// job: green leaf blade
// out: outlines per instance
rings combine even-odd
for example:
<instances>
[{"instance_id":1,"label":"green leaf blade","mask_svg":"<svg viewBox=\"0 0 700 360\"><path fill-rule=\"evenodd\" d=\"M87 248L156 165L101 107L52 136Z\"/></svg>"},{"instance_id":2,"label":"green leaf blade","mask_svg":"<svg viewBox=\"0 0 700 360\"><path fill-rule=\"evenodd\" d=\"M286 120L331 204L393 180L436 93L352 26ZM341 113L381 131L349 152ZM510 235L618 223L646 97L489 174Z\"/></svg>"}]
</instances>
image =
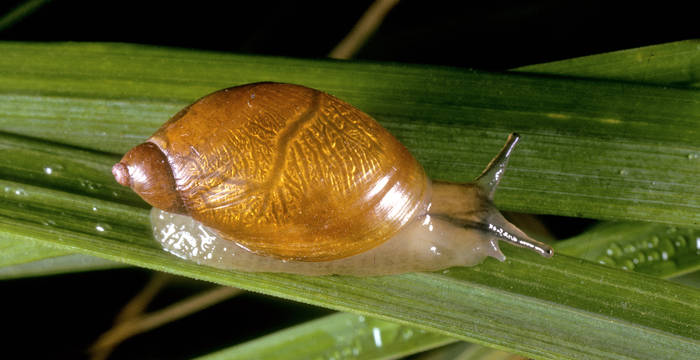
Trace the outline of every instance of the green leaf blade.
<instances>
[{"instance_id":1,"label":"green leaf blade","mask_svg":"<svg viewBox=\"0 0 700 360\"><path fill-rule=\"evenodd\" d=\"M700 249L699 245L700 233L697 229L681 228L659 224L648 223L621 222L623 223L603 223L596 226L582 234L556 244L555 249L559 252L616 267L661 277L674 277L700 269Z\"/></svg>"},{"instance_id":2,"label":"green leaf blade","mask_svg":"<svg viewBox=\"0 0 700 360\"><path fill-rule=\"evenodd\" d=\"M658 45L594 55L542 64L531 65L515 69L519 71L533 73L594 78L602 78L654 84L690 87L700 87L700 41L695 39Z\"/></svg>"},{"instance_id":3,"label":"green leaf blade","mask_svg":"<svg viewBox=\"0 0 700 360\"><path fill-rule=\"evenodd\" d=\"M175 258L156 248L146 238L138 243L124 243L117 240L94 242L83 236L54 231L46 239L66 248L140 266L273 295L343 311L349 311L396 322L459 339L472 341L538 358L555 358L560 357L653 358L671 353L676 358L693 358L700 349L700 291L641 275L609 268L560 255L550 259L542 259L520 249L504 248L509 259L504 265L492 260L474 268L452 268L445 274L420 273L389 277L356 278L335 276L325 277L306 277L283 274L264 274L242 273L213 269ZM25 224L21 229L39 232L38 225Z\"/></svg>"},{"instance_id":4,"label":"green leaf blade","mask_svg":"<svg viewBox=\"0 0 700 360\"><path fill-rule=\"evenodd\" d=\"M122 45L86 44L2 44L6 57L0 60L0 93L30 107L32 102L41 126L26 126L27 117L18 113L19 106L0 102L0 129L62 142L69 128L65 125L85 116L62 112L48 105L55 96L96 116L86 132L69 137L70 144L120 154L146 137L182 105L216 89L241 83L264 80L297 82L334 93L376 117L412 151L434 179L468 182L487 163L510 131L519 131L524 137L495 202L505 210L617 220L653 221L695 227L700 226L700 191L696 180L700 175L700 148L696 140L700 135L700 94L697 90L669 88L617 82L484 73L436 67L280 59L195 52ZM19 98L19 94L44 94L39 98ZM54 133L51 118L61 131ZM100 105L87 100L100 97ZM132 107L144 116L125 110Z\"/></svg>"},{"instance_id":5,"label":"green leaf blade","mask_svg":"<svg viewBox=\"0 0 700 360\"><path fill-rule=\"evenodd\" d=\"M338 313L286 329L240 345L198 358L204 360L229 359L278 359L283 353L285 359L313 359L332 358L377 359L396 358L456 341L441 335L432 334L419 329L399 325L386 321L345 313Z\"/></svg>"},{"instance_id":6,"label":"green leaf blade","mask_svg":"<svg viewBox=\"0 0 700 360\"><path fill-rule=\"evenodd\" d=\"M301 83L332 92L378 118L413 151L433 177L453 181L471 180L498 150L507 132L518 130L524 135L496 201L500 207L534 212L616 219L657 221L697 227L699 194L694 154L698 151L698 91L690 89L675 89L626 83L505 74L490 74L435 67L312 61L204 53L113 44L26 44L0 43L4 56L0 58L0 97L0 129L60 142L75 123L86 129L66 141L73 146L118 154L146 137L183 104L218 88L244 82L270 80ZM62 249L265 293L330 308L364 314L453 337L543 358L656 358L660 357L693 358L700 350L699 291L694 289L560 255L548 260L511 247L504 250L510 259L503 264L490 260L475 268L454 268L444 273L372 278L326 277L239 273L203 267L165 254L151 239L145 209L82 191L79 187L49 190L42 187L54 185L16 176L9 163L2 185L10 189L0 203L0 229L8 238L40 240ZM26 169L38 179L43 165L38 155ZM98 167L109 168L114 157L105 155ZM111 225L107 232L97 229L98 223Z\"/></svg>"}]
</instances>

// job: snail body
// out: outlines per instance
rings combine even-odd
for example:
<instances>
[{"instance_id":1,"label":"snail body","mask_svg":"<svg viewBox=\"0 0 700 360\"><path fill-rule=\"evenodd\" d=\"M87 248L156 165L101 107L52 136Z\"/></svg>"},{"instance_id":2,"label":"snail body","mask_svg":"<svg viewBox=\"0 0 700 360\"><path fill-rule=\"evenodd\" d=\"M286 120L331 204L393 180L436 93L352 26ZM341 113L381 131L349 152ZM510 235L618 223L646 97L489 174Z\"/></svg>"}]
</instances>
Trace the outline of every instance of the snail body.
<instances>
[{"instance_id":1,"label":"snail body","mask_svg":"<svg viewBox=\"0 0 700 360\"><path fill-rule=\"evenodd\" d=\"M505 147L475 182L466 184L431 183L420 165L404 146L367 114L328 94L298 85L271 83L256 83L225 89L206 96L176 114L145 142L129 151L113 168L115 179L123 185L129 186L155 208L151 213L155 236L165 249L179 256L217 267L249 271L286 272L313 275L333 274L374 275L439 269L457 265L474 265L489 256L504 260L496 241L503 239L521 246L528 246L546 256L551 256L551 249L529 238L502 217L490 201L518 136L511 135Z\"/></svg>"}]
</instances>

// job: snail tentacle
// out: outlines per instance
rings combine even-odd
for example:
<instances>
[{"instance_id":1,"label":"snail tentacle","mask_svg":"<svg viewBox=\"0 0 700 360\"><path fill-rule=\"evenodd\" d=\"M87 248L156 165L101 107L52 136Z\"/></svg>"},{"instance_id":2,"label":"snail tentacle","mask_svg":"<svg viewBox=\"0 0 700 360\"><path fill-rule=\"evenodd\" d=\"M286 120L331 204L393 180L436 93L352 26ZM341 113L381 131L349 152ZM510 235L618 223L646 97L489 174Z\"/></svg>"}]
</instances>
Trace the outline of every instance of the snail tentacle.
<instances>
[{"instance_id":1,"label":"snail tentacle","mask_svg":"<svg viewBox=\"0 0 700 360\"><path fill-rule=\"evenodd\" d=\"M511 153L520 138L519 134L515 133L510 133L505 144L498 154L492 159L480 175L474 180L485 192L489 200L493 200L494 195L507 166Z\"/></svg>"},{"instance_id":2,"label":"snail tentacle","mask_svg":"<svg viewBox=\"0 0 700 360\"><path fill-rule=\"evenodd\" d=\"M446 219L452 223L465 228L478 230L484 239L493 244L493 257L503 261L505 258L497 247L497 240L503 240L517 246L530 249L545 257L550 257L554 254L551 247L530 237L507 220L503 216L493 204L493 198L497 187L505 172L509 158L520 137L517 133L511 133L502 149L491 161L482 173L472 183L460 184L441 182L433 182L433 196L430 214Z\"/></svg>"},{"instance_id":3,"label":"snail tentacle","mask_svg":"<svg viewBox=\"0 0 700 360\"><path fill-rule=\"evenodd\" d=\"M488 214L485 219L486 231L494 235L500 240L506 241L514 245L530 249L545 257L551 257L554 253L551 247L530 237L504 218L502 214L492 205L489 204ZM512 151L520 138L519 134L515 133L510 133L505 144L498 154L491 160L480 176L475 179L475 183L479 186L486 195L490 204L493 200L495 191L505 172Z\"/></svg>"},{"instance_id":4,"label":"snail tentacle","mask_svg":"<svg viewBox=\"0 0 700 360\"><path fill-rule=\"evenodd\" d=\"M500 212L494 209L489 215L486 223L487 231L495 236L499 240L504 240L514 245L532 250L544 257L551 257L553 254L553 249L548 245L530 237L514 225L504 218Z\"/></svg>"}]
</instances>

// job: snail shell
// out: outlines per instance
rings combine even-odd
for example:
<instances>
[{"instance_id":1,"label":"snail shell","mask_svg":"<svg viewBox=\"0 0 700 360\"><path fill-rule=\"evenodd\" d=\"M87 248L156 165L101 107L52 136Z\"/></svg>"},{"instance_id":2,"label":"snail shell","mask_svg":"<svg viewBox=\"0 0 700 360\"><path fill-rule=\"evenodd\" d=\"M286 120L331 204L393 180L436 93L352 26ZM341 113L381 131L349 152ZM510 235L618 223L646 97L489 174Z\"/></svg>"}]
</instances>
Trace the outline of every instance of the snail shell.
<instances>
[{"instance_id":1,"label":"snail shell","mask_svg":"<svg viewBox=\"0 0 700 360\"><path fill-rule=\"evenodd\" d=\"M531 239L505 220L491 204L492 195L518 136L511 136L509 142L476 183L462 184L431 183L420 165L404 146L367 114L332 96L303 86L274 83L255 83L222 90L206 96L176 114L145 142L129 151L113 168L115 179L122 185L129 186L150 204L164 212L154 210L152 217L155 235L168 250L179 255L216 266L253 271L283 271L317 275L331 273L372 275L440 268L455 265L471 265L488 255L503 259L495 239L504 239L521 246L529 246L544 255L551 256L551 249ZM401 254L401 259L420 258L412 249L414 240L428 251L429 264L411 265L394 257L397 247L410 252ZM448 263L433 256L441 248L454 260ZM369 271L357 269L378 263L380 269ZM463 259L468 253L475 253L474 260ZM403 263L398 266L384 263ZM254 260L241 260L245 256Z\"/></svg>"}]
</instances>

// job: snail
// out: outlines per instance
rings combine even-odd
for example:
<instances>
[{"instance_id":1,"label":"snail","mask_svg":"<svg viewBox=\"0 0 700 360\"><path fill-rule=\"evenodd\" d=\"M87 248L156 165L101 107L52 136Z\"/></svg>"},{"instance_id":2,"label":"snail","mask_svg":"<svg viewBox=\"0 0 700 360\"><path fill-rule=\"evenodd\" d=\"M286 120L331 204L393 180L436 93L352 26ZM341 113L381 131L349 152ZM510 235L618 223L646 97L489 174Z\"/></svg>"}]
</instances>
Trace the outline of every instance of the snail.
<instances>
[{"instance_id":1,"label":"snail","mask_svg":"<svg viewBox=\"0 0 700 360\"><path fill-rule=\"evenodd\" d=\"M209 94L183 109L164 124L145 142L128 151L112 170L116 182L131 188L153 207L151 218L155 238L165 250L183 258L219 268L263 272L280 272L313 275L337 274L363 276L438 270L454 266L473 266L488 256L505 261L498 245L500 240L531 249L546 257L553 256L550 247L533 239L506 220L493 205L494 192L503 175L511 152L519 139L518 134L510 134L504 147L473 183L457 184L429 180L422 167L406 148L373 118L349 104L326 93L299 85L276 83L255 83L225 89Z\"/></svg>"}]
</instances>

